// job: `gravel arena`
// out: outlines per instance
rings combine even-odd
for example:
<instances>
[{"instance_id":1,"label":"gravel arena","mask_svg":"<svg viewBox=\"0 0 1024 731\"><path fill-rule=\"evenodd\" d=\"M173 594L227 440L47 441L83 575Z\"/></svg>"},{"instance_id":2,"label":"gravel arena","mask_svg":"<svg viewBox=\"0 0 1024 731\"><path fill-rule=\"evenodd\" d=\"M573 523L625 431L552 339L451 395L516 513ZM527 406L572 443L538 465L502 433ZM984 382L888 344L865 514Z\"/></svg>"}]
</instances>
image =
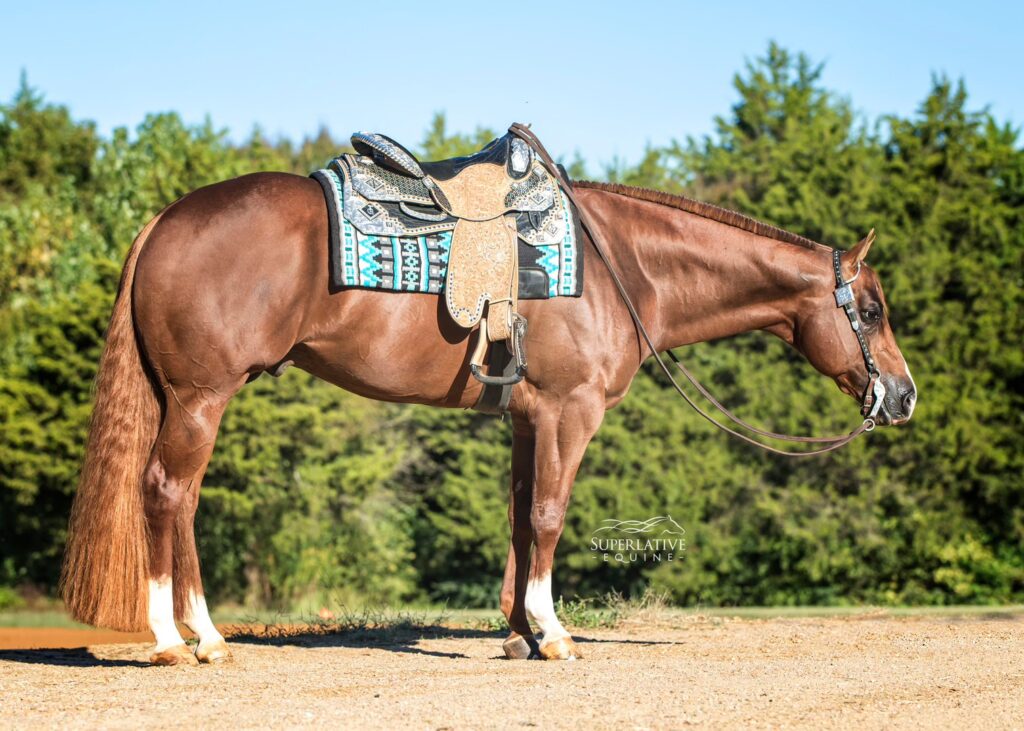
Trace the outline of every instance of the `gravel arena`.
<instances>
[{"instance_id":1,"label":"gravel arena","mask_svg":"<svg viewBox=\"0 0 1024 731\"><path fill-rule=\"evenodd\" d=\"M748 619L688 615L655 622L627 623L614 630L578 630L575 634L585 659L575 662L507 661L501 651L502 632L451 626L325 634L270 632L253 627L228 629L234 659L226 664L195 667L149 667L145 661L151 645L145 637L84 630L0 629L0 724L5 728L197 728L410 728L414 729L541 728L655 729L672 728L1024 728L1024 615L997 613L958 617L899 617L868 613L849 617Z\"/></svg>"}]
</instances>

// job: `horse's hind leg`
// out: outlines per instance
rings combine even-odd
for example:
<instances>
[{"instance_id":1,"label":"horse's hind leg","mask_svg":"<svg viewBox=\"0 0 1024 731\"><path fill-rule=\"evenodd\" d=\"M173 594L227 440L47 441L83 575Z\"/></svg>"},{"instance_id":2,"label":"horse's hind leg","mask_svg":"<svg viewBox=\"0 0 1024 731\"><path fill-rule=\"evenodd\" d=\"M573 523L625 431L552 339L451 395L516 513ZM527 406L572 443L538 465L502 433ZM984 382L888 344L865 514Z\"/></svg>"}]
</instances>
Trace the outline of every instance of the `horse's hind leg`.
<instances>
[{"instance_id":1,"label":"horse's hind leg","mask_svg":"<svg viewBox=\"0 0 1024 731\"><path fill-rule=\"evenodd\" d=\"M174 529L174 566L173 579L176 613L199 639L194 657L201 663L217 663L229 660L231 655L225 640L210 618L202 585L199 560L195 539L194 520L198 505L202 474L195 488L185 498L185 503L179 512Z\"/></svg>"},{"instance_id":2,"label":"horse's hind leg","mask_svg":"<svg viewBox=\"0 0 1024 731\"><path fill-rule=\"evenodd\" d=\"M204 659L214 659L221 647L226 654L226 645L209 620L203 597L192 525L192 521L198 501L199 487L212 453L220 421L227 402L241 384L226 392L194 387L165 386L164 391L166 405L162 425L143 477L143 494L149 537L149 622L156 639L156 646L150 660L156 664L196 663L196 657L187 649L175 623L176 616L186 620L200 636L200 647L204 648Z\"/></svg>"}]
</instances>

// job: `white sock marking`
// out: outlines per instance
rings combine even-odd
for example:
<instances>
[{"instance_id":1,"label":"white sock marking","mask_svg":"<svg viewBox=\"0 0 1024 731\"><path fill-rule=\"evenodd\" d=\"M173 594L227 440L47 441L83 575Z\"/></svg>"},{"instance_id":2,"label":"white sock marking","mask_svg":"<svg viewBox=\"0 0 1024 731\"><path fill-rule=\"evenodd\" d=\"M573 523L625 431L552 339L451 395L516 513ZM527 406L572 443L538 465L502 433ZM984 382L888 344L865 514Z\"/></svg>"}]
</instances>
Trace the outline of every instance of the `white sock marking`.
<instances>
[{"instance_id":1,"label":"white sock marking","mask_svg":"<svg viewBox=\"0 0 1024 731\"><path fill-rule=\"evenodd\" d=\"M200 646L207 646L224 640L223 636L217 630L210 617L204 595L197 595L193 589L189 591L189 607L185 621L186 625L198 636Z\"/></svg>"},{"instance_id":2,"label":"white sock marking","mask_svg":"<svg viewBox=\"0 0 1024 731\"><path fill-rule=\"evenodd\" d=\"M148 616L150 627L156 639L156 652L160 652L169 648L184 644L184 640L178 630L174 619L172 583L170 577L149 581L149 595Z\"/></svg>"},{"instance_id":3,"label":"white sock marking","mask_svg":"<svg viewBox=\"0 0 1024 731\"><path fill-rule=\"evenodd\" d=\"M528 582L525 603L528 618L539 626L543 635L543 644L568 636L569 634L560 623L555 613L551 591L551 578L550 573L538 579L532 579Z\"/></svg>"}]
</instances>

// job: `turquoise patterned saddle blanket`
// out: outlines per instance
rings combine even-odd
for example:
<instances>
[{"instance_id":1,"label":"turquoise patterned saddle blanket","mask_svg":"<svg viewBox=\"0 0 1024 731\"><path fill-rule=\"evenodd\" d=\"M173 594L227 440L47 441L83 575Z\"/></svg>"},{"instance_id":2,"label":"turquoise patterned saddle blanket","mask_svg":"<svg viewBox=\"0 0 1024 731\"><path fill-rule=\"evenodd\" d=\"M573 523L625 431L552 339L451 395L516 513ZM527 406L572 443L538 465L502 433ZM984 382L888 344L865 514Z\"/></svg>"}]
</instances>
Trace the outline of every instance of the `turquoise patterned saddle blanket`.
<instances>
[{"instance_id":1,"label":"turquoise patterned saddle blanket","mask_svg":"<svg viewBox=\"0 0 1024 731\"><path fill-rule=\"evenodd\" d=\"M326 199L329 222L329 258L332 290L359 288L398 292L440 293L444 291L450 249L455 219L443 218L431 222L425 210L412 210L413 216L408 215L410 198L407 191L401 191L402 203L391 201L376 187L371 188L360 178L359 157L344 154L310 175L321 184ZM578 217L564 194L558 190L562 205L550 207L562 220L551 220L551 213L538 214L523 212L516 216L519 266L519 299L546 299L559 296L580 297L583 285L583 259ZM398 176L397 183L407 187L411 182ZM395 230L402 235L388 235Z\"/></svg>"}]
</instances>

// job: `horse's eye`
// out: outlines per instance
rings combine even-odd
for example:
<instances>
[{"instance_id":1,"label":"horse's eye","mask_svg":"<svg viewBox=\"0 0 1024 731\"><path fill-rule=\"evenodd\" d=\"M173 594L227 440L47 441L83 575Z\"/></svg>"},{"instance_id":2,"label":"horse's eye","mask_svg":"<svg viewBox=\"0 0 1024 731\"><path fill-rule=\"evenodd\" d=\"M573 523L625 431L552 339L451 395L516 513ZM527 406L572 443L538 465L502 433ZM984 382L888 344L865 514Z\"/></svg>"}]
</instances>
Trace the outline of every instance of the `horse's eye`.
<instances>
[{"instance_id":1,"label":"horse's eye","mask_svg":"<svg viewBox=\"0 0 1024 731\"><path fill-rule=\"evenodd\" d=\"M878 323L882 318L882 313L880 308L876 305L872 305L861 311L861 316L866 323Z\"/></svg>"}]
</instances>

